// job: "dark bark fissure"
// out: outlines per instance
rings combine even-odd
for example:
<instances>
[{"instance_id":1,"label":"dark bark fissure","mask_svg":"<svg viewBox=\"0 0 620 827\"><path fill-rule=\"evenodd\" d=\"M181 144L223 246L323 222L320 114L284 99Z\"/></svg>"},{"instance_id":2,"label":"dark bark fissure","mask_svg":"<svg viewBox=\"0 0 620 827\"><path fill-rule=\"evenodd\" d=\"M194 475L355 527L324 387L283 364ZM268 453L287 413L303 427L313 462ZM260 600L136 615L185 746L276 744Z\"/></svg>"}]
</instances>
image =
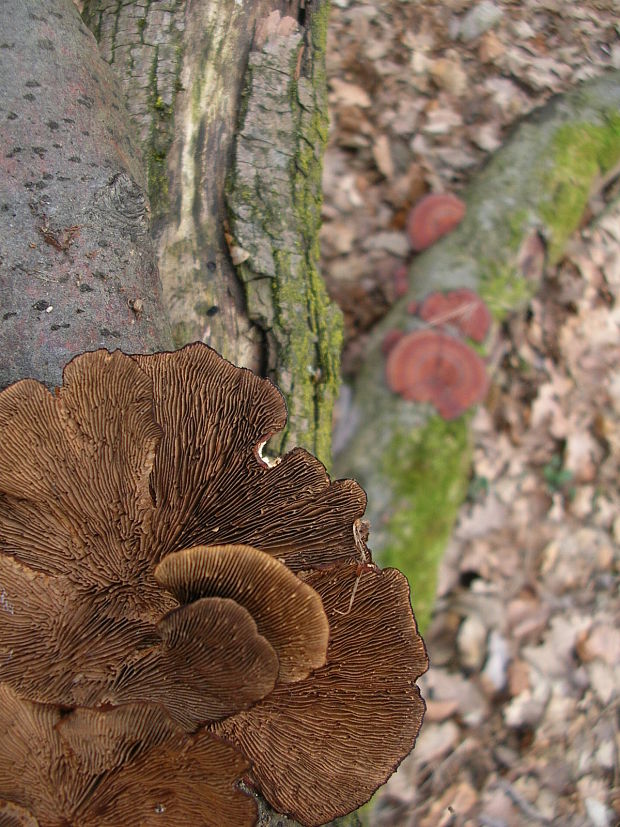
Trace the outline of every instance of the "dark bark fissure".
<instances>
[{"instance_id":1,"label":"dark bark fissure","mask_svg":"<svg viewBox=\"0 0 620 827\"><path fill-rule=\"evenodd\" d=\"M287 430L272 447L278 452L300 443L330 463L331 408L337 388L341 325L338 310L330 305L318 272L318 236L320 209L320 174L326 131L324 48L326 6L322 2L301 10L298 3L258 0L248 8L229 0L219 3L152 0L145 6L88 0L84 14L99 35L102 54L113 63L123 83L145 156L160 271L175 347L197 339L210 344L227 358L272 378L284 393L290 415ZM273 12L303 19L307 27L290 36L271 21L259 45L255 43L256 26ZM272 256L275 268L264 270L253 261L258 251L247 239L247 233ZM255 155L255 174L251 182L239 174L238 159ZM274 107L267 73L282 73L285 82ZM282 173L272 166L282 141L291 163ZM253 210L240 229L237 210L240 204ZM250 255L238 261L235 247ZM288 129L277 128L286 116ZM262 140L271 152L261 154Z\"/></svg>"}]
</instances>

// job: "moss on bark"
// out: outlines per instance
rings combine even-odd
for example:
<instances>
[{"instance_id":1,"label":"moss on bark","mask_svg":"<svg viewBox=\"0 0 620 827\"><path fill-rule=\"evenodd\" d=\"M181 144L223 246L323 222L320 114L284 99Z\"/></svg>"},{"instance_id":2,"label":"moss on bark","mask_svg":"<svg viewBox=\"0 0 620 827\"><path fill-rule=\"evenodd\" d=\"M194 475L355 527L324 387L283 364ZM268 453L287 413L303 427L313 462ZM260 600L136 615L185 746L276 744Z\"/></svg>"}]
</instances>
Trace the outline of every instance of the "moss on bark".
<instances>
[{"instance_id":1,"label":"moss on bark","mask_svg":"<svg viewBox=\"0 0 620 827\"><path fill-rule=\"evenodd\" d=\"M555 263L561 256L566 242L581 220L591 192L593 182L599 176L603 176L620 162L620 113L610 110L602 113L601 122L584 121L568 124L558 130L553 142L554 164L543 180L542 186L548 197L541 207L541 213L548 228L548 253L550 262Z\"/></svg>"},{"instance_id":2,"label":"moss on bark","mask_svg":"<svg viewBox=\"0 0 620 827\"><path fill-rule=\"evenodd\" d=\"M297 443L316 454L326 466L330 466L332 409L339 384L339 358L342 341L341 311L330 302L320 274L318 239L322 201L322 161L327 135L325 56L327 4L320 4L312 15L309 31L287 27L270 34L263 45L251 52L232 169L227 185L230 231L238 260L238 272L245 287L249 318L263 330L267 348L267 372L285 395L290 418L286 430L275 438L272 448L281 453Z\"/></svg>"}]
</instances>

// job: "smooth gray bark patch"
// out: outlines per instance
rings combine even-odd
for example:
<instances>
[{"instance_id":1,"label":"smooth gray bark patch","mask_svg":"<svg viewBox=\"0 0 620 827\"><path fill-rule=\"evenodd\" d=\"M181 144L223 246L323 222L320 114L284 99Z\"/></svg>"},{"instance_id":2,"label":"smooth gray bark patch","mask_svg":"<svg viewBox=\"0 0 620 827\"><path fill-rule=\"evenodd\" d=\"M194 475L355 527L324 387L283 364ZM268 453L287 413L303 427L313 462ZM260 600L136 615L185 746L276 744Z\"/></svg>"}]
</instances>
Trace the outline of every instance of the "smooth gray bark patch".
<instances>
[{"instance_id":1,"label":"smooth gray bark patch","mask_svg":"<svg viewBox=\"0 0 620 827\"><path fill-rule=\"evenodd\" d=\"M0 387L25 377L34 377L51 386L60 384L62 366L79 352L100 347L148 353L171 345L149 230L149 209L138 146L133 140L121 91L71 0L25 0L19 3L0 3L0 237L2 241L0 264Z\"/></svg>"}]
</instances>

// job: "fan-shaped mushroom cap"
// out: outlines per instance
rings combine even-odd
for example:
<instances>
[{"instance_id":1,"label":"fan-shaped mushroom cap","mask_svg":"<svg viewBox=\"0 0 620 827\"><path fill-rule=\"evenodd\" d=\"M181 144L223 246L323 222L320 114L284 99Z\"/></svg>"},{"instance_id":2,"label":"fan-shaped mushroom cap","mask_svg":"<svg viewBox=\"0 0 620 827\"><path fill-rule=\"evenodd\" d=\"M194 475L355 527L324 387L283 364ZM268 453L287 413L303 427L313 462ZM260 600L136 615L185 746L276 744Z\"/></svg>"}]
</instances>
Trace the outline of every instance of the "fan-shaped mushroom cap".
<instances>
[{"instance_id":1,"label":"fan-shaped mushroom cap","mask_svg":"<svg viewBox=\"0 0 620 827\"><path fill-rule=\"evenodd\" d=\"M78 824L82 827L133 827L156 823L182 825L198 824L213 827L249 827L256 819L256 804L235 788L233 783L248 769L248 762L233 749L204 732L190 736L172 724L161 707L138 704L107 711L78 709L67 714L52 706L36 704L22 699L5 684L0 684L0 798L5 795L25 820L13 822L21 827L60 827L67 824ZM5 824L4 811L0 802L0 823Z\"/></svg>"},{"instance_id":2,"label":"fan-shaped mushroom cap","mask_svg":"<svg viewBox=\"0 0 620 827\"><path fill-rule=\"evenodd\" d=\"M488 386L485 364L475 351L460 340L436 330L417 330L405 335L389 353L386 364L386 377L389 388L409 401L430 402L445 419L455 419L467 409L484 398Z\"/></svg>"},{"instance_id":3,"label":"fan-shaped mushroom cap","mask_svg":"<svg viewBox=\"0 0 620 827\"><path fill-rule=\"evenodd\" d=\"M466 336L479 343L484 341L488 333L491 322L491 315L487 306L481 297L473 291L466 288L462 288L445 292L435 292L428 295L417 312L421 318L431 324L448 324L453 326Z\"/></svg>"},{"instance_id":4,"label":"fan-shaped mushroom cap","mask_svg":"<svg viewBox=\"0 0 620 827\"><path fill-rule=\"evenodd\" d=\"M105 827L162 823L250 827L255 821L255 805L232 787L250 760L267 799L311 822L349 810L367 798L409 750L421 722L422 703L413 682L427 664L411 611L406 580L394 570L381 573L369 564L360 519L365 509L365 493L351 480L331 482L322 465L304 450L294 449L271 468L261 461L257 447L285 423L284 401L272 384L230 364L201 343L175 353L133 357L102 351L80 355L65 368L63 387L53 395L36 382L24 379L0 394L0 739L0 797L50 827L71 823ZM205 728L231 714L227 746ZM327 778L315 791L320 765ZM372 768L359 766L358 755L366 755ZM292 766L287 753L308 764Z\"/></svg>"},{"instance_id":5,"label":"fan-shaped mushroom cap","mask_svg":"<svg viewBox=\"0 0 620 827\"><path fill-rule=\"evenodd\" d=\"M446 234L452 231L462 220L465 214L465 204L456 196L450 193L433 193L425 196L417 202L410 212L407 221L407 231L414 251L422 251L429 247Z\"/></svg>"},{"instance_id":6,"label":"fan-shaped mushroom cap","mask_svg":"<svg viewBox=\"0 0 620 827\"><path fill-rule=\"evenodd\" d=\"M0 612L0 653L3 657L2 678L26 696L66 705L92 706L141 700L165 704L172 718L190 730L204 722L226 716L255 702L273 689L278 673L278 659L271 645L260 635L250 614L234 601L213 598L171 611L153 626L141 624L129 614L126 618L111 616L103 598L90 602L83 596L70 594L67 580L33 572L10 557L0 555L0 580L10 612ZM67 659L59 661L59 652ZM106 681L106 666L110 673Z\"/></svg>"},{"instance_id":7,"label":"fan-shaped mushroom cap","mask_svg":"<svg viewBox=\"0 0 620 827\"><path fill-rule=\"evenodd\" d=\"M294 449L271 469L258 459L257 448L285 425L286 413L283 397L271 383L223 360L216 352L202 345L191 345L178 352L133 357L152 380L156 422L164 429L150 484L156 503L152 530L158 541L157 562L170 552L199 545L244 544L266 551L297 572L332 561L356 559L358 554L352 535L351 525L366 510L365 492L353 480L330 481L323 464L303 449Z\"/></svg>"},{"instance_id":8,"label":"fan-shaped mushroom cap","mask_svg":"<svg viewBox=\"0 0 620 827\"><path fill-rule=\"evenodd\" d=\"M365 508L365 494L353 481L330 482L321 463L299 448L271 469L258 459L256 447L285 423L283 399L272 384L226 362L201 344L173 354L133 357L100 351L79 356L65 368L64 384L55 398L41 384L25 379L0 394L0 558L10 612L0 612L0 653L4 678L25 697L42 702L89 706L157 698L179 722L191 727L244 708L271 690L279 671L278 659L241 607L220 606L216 618L192 616L191 627L200 622L203 636L215 631L222 638L192 652L198 682L172 675L189 650L179 636L170 637L162 617L177 607L179 602L155 581L154 568L161 558L190 544L219 542L254 543L295 570L358 556L351 527ZM233 693L227 681L218 692L214 679L231 672L247 682ZM234 653L220 643L234 634L247 636Z\"/></svg>"},{"instance_id":9,"label":"fan-shaped mushroom cap","mask_svg":"<svg viewBox=\"0 0 620 827\"><path fill-rule=\"evenodd\" d=\"M427 655L409 609L410 598L407 580L399 571L365 568L360 574L353 564L305 575L305 581L321 595L332 633L326 665L301 682L276 688L269 696L250 709L214 726L215 731L235 744L252 761L252 775L267 798L279 811L288 813L305 825L319 825L347 812L366 801L413 746L425 709L414 681L428 668ZM358 585L352 606L349 601L358 577Z\"/></svg>"},{"instance_id":10,"label":"fan-shaped mushroom cap","mask_svg":"<svg viewBox=\"0 0 620 827\"><path fill-rule=\"evenodd\" d=\"M275 649L279 662L278 681L284 683L299 680L324 664L329 636L329 625L319 595L295 575L282 563L265 553L244 545L215 547L201 546L168 555L157 567L154 574L158 582L173 593L181 603L188 603L202 597L213 596L232 598L246 609L255 620L259 631Z\"/></svg>"}]
</instances>

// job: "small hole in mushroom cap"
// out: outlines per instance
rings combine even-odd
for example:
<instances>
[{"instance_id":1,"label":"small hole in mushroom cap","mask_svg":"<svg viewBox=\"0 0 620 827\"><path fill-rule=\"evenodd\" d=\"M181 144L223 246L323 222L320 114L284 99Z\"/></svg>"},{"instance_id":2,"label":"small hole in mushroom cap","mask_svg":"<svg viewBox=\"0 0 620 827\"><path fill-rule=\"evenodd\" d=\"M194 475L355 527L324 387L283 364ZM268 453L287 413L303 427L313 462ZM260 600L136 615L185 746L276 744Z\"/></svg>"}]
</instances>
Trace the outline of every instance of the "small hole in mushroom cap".
<instances>
[{"instance_id":1,"label":"small hole in mushroom cap","mask_svg":"<svg viewBox=\"0 0 620 827\"><path fill-rule=\"evenodd\" d=\"M255 449L255 454L260 463L265 467L272 468L276 466L280 463L281 459L280 457L272 457L262 454L268 442L268 438L260 442Z\"/></svg>"}]
</instances>

